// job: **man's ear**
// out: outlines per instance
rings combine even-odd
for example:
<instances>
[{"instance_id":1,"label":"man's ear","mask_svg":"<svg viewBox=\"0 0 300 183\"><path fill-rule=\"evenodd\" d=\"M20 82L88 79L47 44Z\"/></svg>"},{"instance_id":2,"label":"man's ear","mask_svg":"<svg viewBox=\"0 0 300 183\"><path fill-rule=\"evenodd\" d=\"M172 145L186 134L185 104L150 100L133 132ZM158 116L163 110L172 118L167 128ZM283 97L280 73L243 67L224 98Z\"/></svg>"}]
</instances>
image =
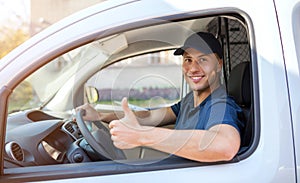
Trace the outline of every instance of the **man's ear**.
<instances>
[{"instance_id":1,"label":"man's ear","mask_svg":"<svg viewBox=\"0 0 300 183\"><path fill-rule=\"evenodd\" d=\"M217 72L221 72L222 70L223 63L223 59L218 58Z\"/></svg>"}]
</instances>

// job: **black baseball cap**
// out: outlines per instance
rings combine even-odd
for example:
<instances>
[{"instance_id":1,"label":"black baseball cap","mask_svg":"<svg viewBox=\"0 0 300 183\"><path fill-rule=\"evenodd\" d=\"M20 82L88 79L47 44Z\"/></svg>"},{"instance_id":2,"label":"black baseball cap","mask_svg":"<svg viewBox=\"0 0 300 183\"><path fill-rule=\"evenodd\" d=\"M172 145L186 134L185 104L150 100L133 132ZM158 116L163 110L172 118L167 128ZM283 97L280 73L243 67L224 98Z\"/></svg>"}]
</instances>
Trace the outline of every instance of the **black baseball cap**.
<instances>
[{"instance_id":1,"label":"black baseball cap","mask_svg":"<svg viewBox=\"0 0 300 183\"><path fill-rule=\"evenodd\" d=\"M186 39L183 46L175 50L174 55L183 55L183 54L187 48L193 48L202 52L206 54L216 53L221 59L223 57L223 53L222 48L219 41L213 36L213 34L206 32L199 32L193 34Z\"/></svg>"}]
</instances>

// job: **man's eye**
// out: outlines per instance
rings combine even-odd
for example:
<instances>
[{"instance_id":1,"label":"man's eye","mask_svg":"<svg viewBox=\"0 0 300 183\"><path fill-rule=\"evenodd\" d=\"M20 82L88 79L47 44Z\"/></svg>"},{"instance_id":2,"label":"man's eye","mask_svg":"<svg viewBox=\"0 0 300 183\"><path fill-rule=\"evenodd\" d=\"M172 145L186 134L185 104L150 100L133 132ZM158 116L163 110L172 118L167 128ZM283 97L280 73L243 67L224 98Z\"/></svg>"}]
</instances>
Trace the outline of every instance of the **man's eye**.
<instances>
[{"instance_id":1,"label":"man's eye","mask_svg":"<svg viewBox=\"0 0 300 183\"><path fill-rule=\"evenodd\" d=\"M186 58L185 57L184 62L190 62L193 61L189 58Z\"/></svg>"},{"instance_id":2,"label":"man's eye","mask_svg":"<svg viewBox=\"0 0 300 183\"><path fill-rule=\"evenodd\" d=\"M198 62L199 61L200 62L204 62L208 60L204 58L199 58Z\"/></svg>"}]
</instances>

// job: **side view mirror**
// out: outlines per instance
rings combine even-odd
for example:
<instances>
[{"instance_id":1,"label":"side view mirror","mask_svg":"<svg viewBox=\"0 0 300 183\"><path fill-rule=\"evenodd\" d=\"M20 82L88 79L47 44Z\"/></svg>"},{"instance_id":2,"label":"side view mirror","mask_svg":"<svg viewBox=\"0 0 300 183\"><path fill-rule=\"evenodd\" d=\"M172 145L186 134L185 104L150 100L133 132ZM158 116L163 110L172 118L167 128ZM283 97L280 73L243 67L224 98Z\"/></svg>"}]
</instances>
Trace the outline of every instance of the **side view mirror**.
<instances>
[{"instance_id":1,"label":"side view mirror","mask_svg":"<svg viewBox=\"0 0 300 183\"><path fill-rule=\"evenodd\" d=\"M94 87L90 86L86 86L88 87L85 87L85 91L86 97L88 101L88 103L92 104L96 103L99 99L99 97L98 90Z\"/></svg>"}]
</instances>

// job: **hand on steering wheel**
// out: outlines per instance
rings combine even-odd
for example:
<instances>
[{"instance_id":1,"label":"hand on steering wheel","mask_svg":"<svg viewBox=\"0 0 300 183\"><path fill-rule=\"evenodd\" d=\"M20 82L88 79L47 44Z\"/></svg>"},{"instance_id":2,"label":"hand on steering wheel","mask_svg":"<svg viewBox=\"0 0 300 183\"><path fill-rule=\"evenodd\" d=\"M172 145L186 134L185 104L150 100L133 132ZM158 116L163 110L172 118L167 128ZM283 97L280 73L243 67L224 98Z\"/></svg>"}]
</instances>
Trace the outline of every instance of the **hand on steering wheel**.
<instances>
[{"instance_id":1,"label":"hand on steering wheel","mask_svg":"<svg viewBox=\"0 0 300 183\"><path fill-rule=\"evenodd\" d=\"M117 160L126 159L126 157L123 151L115 147L112 142L110 133L107 128L103 125L101 121L92 121L98 129L92 134L90 130L87 127L83 119L84 114L85 115L86 111L83 109L79 109L76 113L76 120L80 130L82 134L91 147L98 153L106 159Z\"/></svg>"}]
</instances>

